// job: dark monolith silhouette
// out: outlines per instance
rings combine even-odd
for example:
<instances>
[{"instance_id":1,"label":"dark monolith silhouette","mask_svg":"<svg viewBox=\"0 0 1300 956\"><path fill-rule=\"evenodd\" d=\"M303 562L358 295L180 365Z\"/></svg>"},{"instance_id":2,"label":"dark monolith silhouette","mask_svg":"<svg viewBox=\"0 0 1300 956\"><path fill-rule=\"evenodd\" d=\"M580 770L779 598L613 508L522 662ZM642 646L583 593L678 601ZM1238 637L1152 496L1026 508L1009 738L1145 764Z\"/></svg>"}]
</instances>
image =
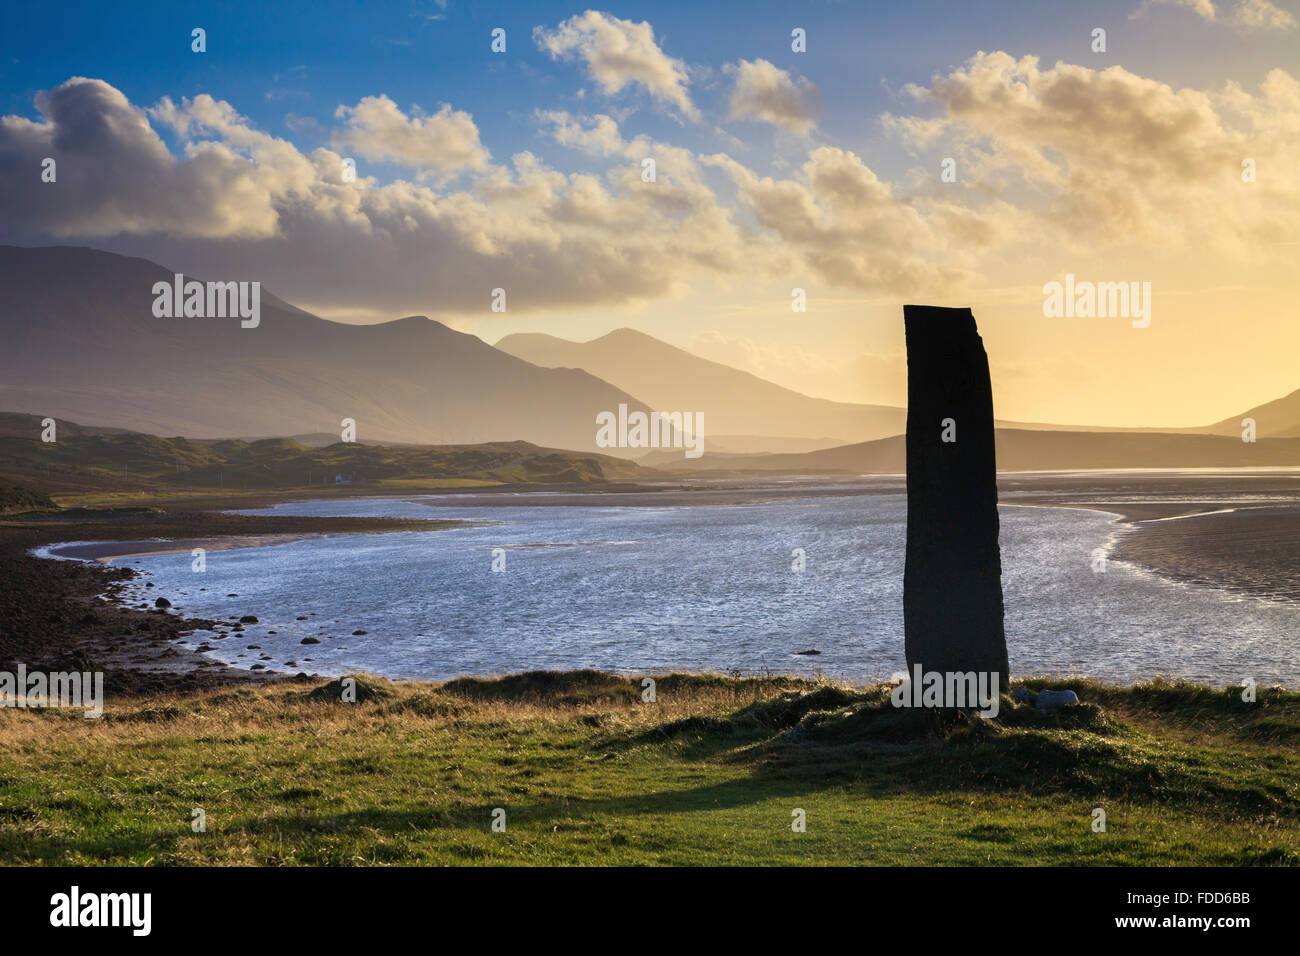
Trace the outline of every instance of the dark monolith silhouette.
<instances>
[{"instance_id":1,"label":"dark monolith silhouette","mask_svg":"<svg viewBox=\"0 0 1300 956\"><path fill-rule=\"evenodd\" d=\"M1007 687L1008 662L1004 630L992 397L987 356L970 309L904 305L908 375L908 407L906 441L908 510L904 597L905 651L909 674L918 663L924 672L998 672L1001 688Z\"/></svg>"}]
</instances>

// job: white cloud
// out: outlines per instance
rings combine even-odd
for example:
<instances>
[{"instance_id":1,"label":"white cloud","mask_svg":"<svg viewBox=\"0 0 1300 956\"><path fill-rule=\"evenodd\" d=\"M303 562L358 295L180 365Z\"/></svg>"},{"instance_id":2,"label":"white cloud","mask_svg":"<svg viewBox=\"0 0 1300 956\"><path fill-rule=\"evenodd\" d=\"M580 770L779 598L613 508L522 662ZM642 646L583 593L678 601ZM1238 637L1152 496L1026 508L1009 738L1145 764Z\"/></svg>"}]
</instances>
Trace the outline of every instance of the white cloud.
<instances>
[{"instance_id":1,"label":"white cloud","mask_svg":"<svg viewBox=\"0 0 1300 956\"><path fill-rule=\"evenodd\" d=\"M1217 17L1217 12L1212 0L1143 0L1142 4L1130 15L1130 20L1143 16L1152 8L1158 6L1177 6L1191 10L1204 20L1213 22Z\"/></svg>"},{"instance_id":2,"label":"white cloud","mask_svg":"<svg viewBox=\"0 0 1300 956\"><path fill-rule=\"evenodd\" d=\"M608 115L598 114L591 117L576 117L565 111L538 111L535 115L540 122L550 127L549 133L556 142L594 156L627 155L628 145L622 137L618 123Z\"/></svg>"},{"instance_id":3,"label":"white cloud","mask_svg":"<svg viewBox=\"0 0 1300 956\"><path fill-rule=\"evenodd\" d=\"M702 161L728 171L758 223L779 238L785 248L800 255L809 268L826 281L841 287L899 294L927 290L933 294L950 288L959 277L959 271L935 259L943 244L919 208L903 201L853 152L831 147L814 149L796 177L789 179L762 178L726 155L707 157Z\"/></svg>"},{"instance_id":4,"label":"white cloud","mask_svg":"<svg viewBox=\"0 0 1300 956\"><path fill-rule=\"evenodd\" d=\"M480 142L479 132L470 114L443 104L438 113L426 117L406 116L387 95L363 97L354 107L340 105L334 114L346 124L344 129L334 134L332 144L338 148L349 148L363 158L378 162L388 161L419 170L424 174L449 174L465 169L483 170L487 168L490 155Z\"/></svg>"},{"instance_id":5,"label":"white cloud","mask_svg":"<svg viewBox=\"0 0 1300 956\"><path fill-rule=\"evenodd\" d=\"M1028 250L1099 250L1130 240L1176 256L1180 268L1197 256L1279 257L1297 242L1300 202L1291 172L1300 143L1300 82L1276 69L1253 91L1232 83L1214 92L1174 87L1113 67L1095 70L987 52L909 92L922 115L884 118L885 126L916 148L958 158L960 182L939 186L936 163L900 183L883 180L862 156L828 145L810 151L803 163L763 176L724 152L708 156L621 129L617 115L538 111L534 117L549 140L605 161L568 175L528 151L493 164L469 116L446 106L435 116L410 118L380 95L344 110L335 142L360 152L359 130L377 131L368 154L411 164L415 181L342 180L342 155L331 147L306 151L256 128L229 104L203 95L142 109L102 80L74 78L38 97L38 118L0 117L0 240L30 243L81 238L195 273L260 278L273 290L303 305L453 316L483 313L493 287L507 288L511 312L637 304L680 294L704 281L739 287L757 277L879 295L940 297L1007 282ZM58 160L58 183L34 187L46 156ZM1242 183L1241 162L1255 159L1259 181ZM643 183L640 162L655 157L658 179ZM171 151L157 131L173 130L180 148Z\"/></svg>"},{"instance_id":6,"label":"white cloud","mask_svg":"<svg viewBox=\"0 0 1300 956\"><path fill-rule=\"evenodd\" d=\"M1115 66L1100 70L1062 63L1043 70L1035 57L1016 58L1001 52L978 54L960 69L933 78L929 86L907 88L918 101L939 106L942 116L921 124L886 116L885 125L920 147L940 147L944 155L958 156L964 179L996 191L1023 212L1035 215L1060 243L1126 240L1254 254L1284 236L1294 236L1300 201L1289 172L1300 143L1300 83L1282 70L1273 70L1254 96L1235 84L1214 92L1172 87ZM1253 159L1261 172L1254 184L1241 181L1244 159Z\"/></svg>"},{"instance_id":7,"label":"white cloud","mask_svg":"<svg viewBox=\"0 0 1300 956\"><path fill-rule=\"evenodd\" d=\"M218 128L223 142L194 147L184 159L173 156L151 125L149 114L131 104L119 90L100 80L75 77L36 98L42 119L34 122L18 116L0 117L0 188L3 192L4 223L14 229L30 225L46 236L95 238L120 234L168 233L190 237L253 238L274 235L279 225L273 196L294 197L311 175L310 164L287 143L242 127L207 96L197 97L183 113L165 98L153 112L158 119L184 133ZM46 156L57 161L57 181L41 191L28 186Z\"/></svg>"},{"instance_id":8,"label":"white cloud","mask_svg":"<svg viewBox=\"0 0 1300 956\"><path fill-rule=\"evenodd\" d=\"M735 276L763 255L701 183L691 154L663 146L666 171L655 184L642 183L634 163L602 180L587 174L564 175L527 152L473 174L469 185L455 191L403 180L381 185L366 177L344 182L341 155L324 147L303 155L290 143L257 130L229 104L204 95L141 110L103 81L74 79L41 97L39 122L11 115L0 119L0 235L7 241L33 242L68 237L95 238L105 248L145 256L197 275L255 277L297 303L451 315L486 312L493 287L507 288L510 311L632 303L670 296L696 279ZM150 123L151 119L176 131L184 155L172 156ZM34 190L45 155L58 159L58 183Z\"/></svg>"},{"instance_id":9,"label":"white cloud","mask_svg":"<svg viewBox=\"0 0 1300 956\"><path fill-rule=\"evenodd\" d=\"M657 100L672 105L688 118L699 119L699 114L687 92L689 77L685 64L665 54L656 42L653 27L647 22L638 23L591 10L562 22L554 31L536 27L533 35L539 47L554 58L569 60L580 58L585 64L589 76L606 95L614 95L630 85L642 86Z\"/></svg>"},{"instance_id":10,"label":"white cloud","mask_svg":"<svg viewBox=\"0 0 1300 956\"><path fill-rule=\"evenodd\" d=\"M1280 8L1269 0L1236 0L1227 16L1220 16L1220 11L1211 0L1146 0L1131 14L1130 19L1143 16L1156 6L1176 6L1191 10L1203 20L1228 24L1240 32L1246 33L1267 30L1290 30L1296 27L1296 19L1292 14Z\"/></svg>"},{"instance_id":11,"label":"white cloud","mask_svg":"<svg viewBox=\"0 0 1300 956\"><path fill-rule=\"evenodd\" d=\"M1239 0L1232 11L1232 20L1235 26L1247 32L1258 30L1293 30L1296 26L1296 18L1289 12L1280 8L1268 0Z\"/></svg>"},{"instance_id":12,"label":"white cloud","mask_svg":"<svg viewBox=\"0 0 1300 956\"><path fill-rule=\"evenodd\" d=\"M736 76L730 100L730 119L751 119L775 125L795 135L806 136L814 127L823 107L816 86L802 78L796 79L788 72L763 59L752 61L742 60L729 70Z\"/></svg>"}]
</instances>

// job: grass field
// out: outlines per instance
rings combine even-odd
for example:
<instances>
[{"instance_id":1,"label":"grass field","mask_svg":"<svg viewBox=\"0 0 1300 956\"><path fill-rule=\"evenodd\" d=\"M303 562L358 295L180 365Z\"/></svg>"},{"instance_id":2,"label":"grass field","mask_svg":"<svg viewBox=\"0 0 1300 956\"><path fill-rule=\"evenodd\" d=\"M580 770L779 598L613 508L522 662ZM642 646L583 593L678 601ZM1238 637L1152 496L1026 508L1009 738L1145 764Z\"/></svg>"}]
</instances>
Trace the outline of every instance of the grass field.
<instances>
[{"instance_id":1,"label":"grass field","mask_svg":"<svg viewBox=\"0 0 1300 956\"><path fill-rule=\"evenodd\" d=\"M497 488L507 483L500 480L465 478L411 478L407 479L383 479L357 486L285 488L263 493L233 494L228 496L231 506L263 507L282 493L284 497L323 499L361 494L374 495L389 492L407 493L436 491L450 489ZM153 491L122 492L101 494L60 494L55 507L67 508L107 508L158 503L173 507L184 507L187 500L201 502L205 505L221 494L212 490L164 491L160 489ZM240 496L250 500L241 503Z\"/></svg>"},{"instance_id":2,"label":"grass field","mask_svg":"<svg viewBox=\"0 0 1300 956\"><path fill-rule=\"evenodd\" d=\"M998 719L893 709L881 688L855 690L797 680L672 675L658 678L656 702L642 703L640 681L590 672L538 673L434 685L397 685L361 678L356 703L341 700L341 684L288 684L110 701L99 721L66 711L0 709L0 864L1295 864L1300 861L1299 756L1300 694L1261 689L1256 703L1242 703L1239 693L1163 683L1124 689L1071 681L1085 704L1044 717L1005 698ZM191 829L195 807L206 814L206 832ZM1106 832L1093 832L1093 811L1106 812ZM495 808L505 810L504 832L491 828ZM806 832L791 828L796 809L806 814Z\"/></svg>"},{"instance_id":3,"label":"grass field","mask_svg":"<svg viewBox=\"0 0 1300 956\"><path fill-rule=\"evenodd\" d=\"M660 474L619 457L546 448L522 441L504 441L462 445L369 445L352 441L308 448L292 438L205 440L157 436L134 432L92 433L75 423L59 422L58 441L43 442L40 417L0 411L0 513L59 504L78 507L199 496L277 492L328 494L347 489L408 490L509 485L597 485L613 481L632 481ZM340 475L349 483L335 484Z\"/></svg>"}]
</instances>

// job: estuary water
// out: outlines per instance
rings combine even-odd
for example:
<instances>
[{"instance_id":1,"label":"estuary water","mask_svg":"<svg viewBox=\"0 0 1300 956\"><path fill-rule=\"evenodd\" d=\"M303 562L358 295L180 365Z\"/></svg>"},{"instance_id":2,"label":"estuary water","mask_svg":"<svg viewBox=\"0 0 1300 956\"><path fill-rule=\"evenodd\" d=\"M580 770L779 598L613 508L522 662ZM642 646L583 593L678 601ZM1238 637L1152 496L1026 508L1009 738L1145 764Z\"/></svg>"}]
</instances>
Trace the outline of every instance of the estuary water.
<instances>
[{"instance_id":1,"label":"estuary water","mask_svg":"<svg viewBox=\"0 0 1300 956\"><path fill-rule=\"evenodd\" d=\"M904 669L902 602L906 498L900 494L867 494L734 504L600 505L546 505L543 492L513 506L499 495L448 503L438 496L292 502L252 513L450 518L474 522L451 530L315 537L266 547L207 552L205 572L192 571L190 554L155 555L124 560L148 575L130 587L141 600L164 596L190 616L229 619L252 613L260 622L213 644L213 656L235 665L335 675L362 671L396 678L437 679L538 669L599 668L634 674L676 670L817 675L862 683ZM1300 687L1300 607L1220 590L1179 584L1113 560L1099 570L1094 558L1121 531L1111 515L1086 510L1004 506L1000 510L1007 634L1012 674L1079 674L1120 684L1166 675L1221 686L1245 680ZM191 647L210 634L196 632Z\"/></svg>"}]
</instances>

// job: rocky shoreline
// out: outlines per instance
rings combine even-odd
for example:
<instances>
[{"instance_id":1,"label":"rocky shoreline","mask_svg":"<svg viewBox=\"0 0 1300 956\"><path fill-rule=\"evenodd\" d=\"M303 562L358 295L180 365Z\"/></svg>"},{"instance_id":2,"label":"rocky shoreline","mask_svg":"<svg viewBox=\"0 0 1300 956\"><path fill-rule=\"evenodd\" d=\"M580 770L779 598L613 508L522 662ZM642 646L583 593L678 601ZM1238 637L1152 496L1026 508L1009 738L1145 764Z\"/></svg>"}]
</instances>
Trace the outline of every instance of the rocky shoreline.
<instances>
[{"instance_id":1,"label":"rocky shoreline","mask_svg":"<svg viewBox=\"0 0 1300 956\"><path fill-rule=\"evenodd\" d=\"M264 535L284 539L312 535L431 530L456 524L445 521L340 517L252 516L133 508L107 511L72 511L50 516L11 516L0 523L0 670L14 670L20 661L29 669L103 671L108 694L128 695L290 679L310 680L312 675L253 672L220 663L179 642L199 632L229 627L229 622L186 617L166 607L127 607L120 592L138 574L133 569L108 563L35 557L31 550L64 542L141 542L203 540L215 543ZM105 554L122 549L106 546Z\"/></svg>"}]
</instances>

